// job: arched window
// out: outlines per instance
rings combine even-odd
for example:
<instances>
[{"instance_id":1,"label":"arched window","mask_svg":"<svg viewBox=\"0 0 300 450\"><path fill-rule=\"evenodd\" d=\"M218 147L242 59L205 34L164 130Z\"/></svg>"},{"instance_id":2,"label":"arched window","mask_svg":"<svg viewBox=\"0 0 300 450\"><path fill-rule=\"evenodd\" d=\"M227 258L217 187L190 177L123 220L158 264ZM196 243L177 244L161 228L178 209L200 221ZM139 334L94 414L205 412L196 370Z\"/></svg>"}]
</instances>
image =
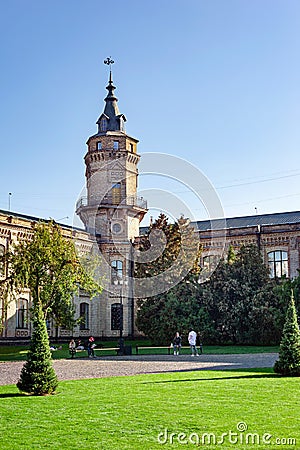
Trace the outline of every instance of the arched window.
<instances>
[{"instance_id":1,"label":"arched window","mask_svg":"<svg viewBox=\"0 0 300 450\"><path fill-rule=\"evenodd\" d=\"M119 260L113 260L111 263L111 282L114 283L114 282L122 279L123 277L123 262Z\"/></svg>"},{"instance_id":2,"label":"arched window","mask_svg":"<svg viewBox=\"0 0 300 450\"><path fill-rule=\"evenodd\" d=\"M89 304L85 302L81 303L80 304L80 330L85 330L89 329Z\"/></svg>"},{"instance_id":3,"label":"arched window","mask_svg":"<svg viewBox=\"0 0 300 450\"><path fill-rule=\"evenodd\" d=\"M283 276L288 276L288 253L284 251L280 250L276 250L268 253L268 263L270 271L270 277L273 278L279 278Z\"/></svg>"},{"instance_id":4,"label":"arched window","mask_svg":"<svg viewBox=\"0 0 300 450\"><path fill-rule=\"evenodd\" d=\"M111 305L111 330L119 330L123 329L123 305L120 303L116 303Z\"/></svg>"},{"instance_id":5,"label":"arched window","mask_svg":"<svg viewBox=\"0 0 300 450\"><path fill-rule=\"evenodd\" d=\"M23 329L27 329L28 327L28 300L27 300L23 298L19 298L17 302L16 321L16 328Z\"/></svg>"},{"instance_id":6,"label":"arched window","mask_svg":"<svg viewBox=\"0 0 300 450\"><path fill-rule=\"evenodd\" d=\"M5 249L4 245L0 245L0 277L3 277L5 274L5 263L3 257L4 259Z\"/></svg>"}]
</instances>

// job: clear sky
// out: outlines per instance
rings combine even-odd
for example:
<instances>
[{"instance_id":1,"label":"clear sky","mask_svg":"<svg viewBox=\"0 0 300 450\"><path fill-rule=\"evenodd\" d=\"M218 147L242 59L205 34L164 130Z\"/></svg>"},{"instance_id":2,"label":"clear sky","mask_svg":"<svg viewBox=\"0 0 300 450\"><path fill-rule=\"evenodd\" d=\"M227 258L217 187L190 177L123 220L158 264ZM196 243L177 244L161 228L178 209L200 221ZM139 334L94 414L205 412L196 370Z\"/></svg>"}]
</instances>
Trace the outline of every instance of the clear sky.
<instances>
[{"instance_id":1,"label":"clear sky","mask_svg":"<svg viewBox=\"0 0 300 450\"><path fill-rule=\"evenodd\" d=\"M0 0L0 44L1 60L0 83L1 97L0 110L1 151L0 208L43 218L51 218L72 224L75 203L85 183L83 158L86 152L86 139L96 132L96 121L103 109L109 70L102 61L109 55L114 59L113 74L120 111L127 116L126 132L140 140L139 153L153 152L170 154L194 164L212 183L221 201L227 217L300 210L300 1L296 0L118 0L111 2L100 0ZM193 201L185 187L173 186L174 193L185 202ZM195 201L193 214L200 219L205 218ZM166 190L164 182L156 183Z\"/></svg>"}]
</instances>

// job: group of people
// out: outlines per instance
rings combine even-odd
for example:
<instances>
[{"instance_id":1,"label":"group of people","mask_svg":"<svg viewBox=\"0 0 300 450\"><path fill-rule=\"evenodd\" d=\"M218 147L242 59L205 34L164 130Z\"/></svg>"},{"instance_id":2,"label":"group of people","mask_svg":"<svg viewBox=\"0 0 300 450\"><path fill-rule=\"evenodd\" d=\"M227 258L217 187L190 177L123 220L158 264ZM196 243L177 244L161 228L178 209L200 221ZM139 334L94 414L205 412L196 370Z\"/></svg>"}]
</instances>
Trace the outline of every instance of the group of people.
<instances>
[{"instance_id":1,"label":"group of people","mask_svg":"<svg viewBox=\"0 0 300 450\"><path fill-rule=\"evenodd\" d=\"M77 345L74 339L72 339L69 343L69 352L71 356L73 359L75 355L77 350L82 350L87 349L88 355L89 358L95 357L95 354L94 349L96 346L94 337L91 336L88 340L88 342L84 346L81 341L82 340L78 340Z\"/></svg>"},{"instance_id":2,"label":"group of people","mask_svg":"<svg viewBox=\"0 0 300 450\"><path fill-rule=\"evenodd\" d=\"M188 338L188 342L190 346L191 352L191 356L198 356L203 353L203 346L200 333L196 333L192 328L189 331ZM181 337L179 332L176 332L172 343L174 355L179 355L182 344L182 337ZM199 354L198 352L199 349Z\"/></svg>"}]
</instances>

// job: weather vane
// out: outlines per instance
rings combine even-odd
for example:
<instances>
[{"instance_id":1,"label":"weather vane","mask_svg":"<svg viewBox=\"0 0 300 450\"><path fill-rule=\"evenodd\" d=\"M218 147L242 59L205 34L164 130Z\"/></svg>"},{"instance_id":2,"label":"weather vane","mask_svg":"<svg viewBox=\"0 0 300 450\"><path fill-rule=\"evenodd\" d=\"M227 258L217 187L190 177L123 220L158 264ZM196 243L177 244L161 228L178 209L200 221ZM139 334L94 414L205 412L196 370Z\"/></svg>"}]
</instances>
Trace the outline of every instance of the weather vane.
<instances>
[{"instance_id":1,"label":"weather vane","mask_svg":"<svg viewBox=\"0 0 300 450\"><path fill-rule=\"evenodd\" d=\"M108 58L104 60L104 64L109 65L110 67L110 71L111 69L112 64L114 64L114 60L111 59L111 57L106 57Z\"/></svg>"}]
</instances>

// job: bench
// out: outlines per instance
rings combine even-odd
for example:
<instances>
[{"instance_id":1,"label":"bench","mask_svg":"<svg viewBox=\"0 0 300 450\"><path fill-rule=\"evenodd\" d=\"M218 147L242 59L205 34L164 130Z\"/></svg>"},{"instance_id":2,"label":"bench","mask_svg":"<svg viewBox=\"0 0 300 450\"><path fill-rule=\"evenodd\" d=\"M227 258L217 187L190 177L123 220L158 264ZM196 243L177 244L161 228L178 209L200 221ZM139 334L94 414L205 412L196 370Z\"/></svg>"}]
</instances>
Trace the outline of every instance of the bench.
<instances>
[{"instance_id":1,"label":"bench","mask_svg":"<svg viewBox=\"0 0 300 450\"><path fill-rule=\"evenodd\" d=\"M138 355L140 350L149 350L164 349L166 350L168 355L170 355L173 350L173 346L152 346L154 347L148 346L140 346L136 345L136 355ZM190 346L181 346L181 349L190 349ZM202 353L202 343L199 348L200 348L200 352Z\"/></svg>"}]
</instances>

